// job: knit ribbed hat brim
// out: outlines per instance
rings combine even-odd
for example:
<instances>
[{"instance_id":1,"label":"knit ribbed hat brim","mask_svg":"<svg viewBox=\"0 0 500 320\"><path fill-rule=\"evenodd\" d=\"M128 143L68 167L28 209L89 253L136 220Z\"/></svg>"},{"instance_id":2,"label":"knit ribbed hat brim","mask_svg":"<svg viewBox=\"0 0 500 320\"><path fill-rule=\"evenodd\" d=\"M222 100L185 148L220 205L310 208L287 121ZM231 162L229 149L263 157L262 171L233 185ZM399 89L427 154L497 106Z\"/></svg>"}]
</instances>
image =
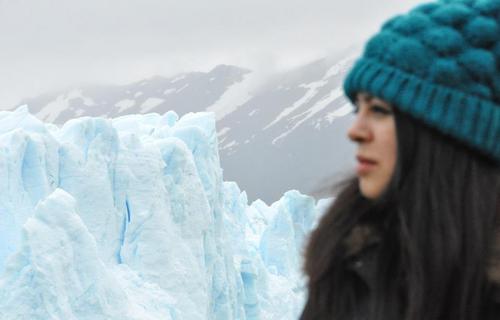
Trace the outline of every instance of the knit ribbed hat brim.
<instances>
[{"instance_id":1,"label":"knit ribbed hat brim","mask_svg":"<svg viewBox=\"0 0 500 320\"><path fill-rule=\"evenodd\" d=\"M453 137L476 149L500 162L500 106L470 94L465 94L461 91L423 80L415 76L368 58L364 57L357 61L344 82L344 90L349 99L354 103L356 93L362 91L373 93L378 97L388 101L400 110L406 112L443 133Z\"/></svg>"}]
</instances>

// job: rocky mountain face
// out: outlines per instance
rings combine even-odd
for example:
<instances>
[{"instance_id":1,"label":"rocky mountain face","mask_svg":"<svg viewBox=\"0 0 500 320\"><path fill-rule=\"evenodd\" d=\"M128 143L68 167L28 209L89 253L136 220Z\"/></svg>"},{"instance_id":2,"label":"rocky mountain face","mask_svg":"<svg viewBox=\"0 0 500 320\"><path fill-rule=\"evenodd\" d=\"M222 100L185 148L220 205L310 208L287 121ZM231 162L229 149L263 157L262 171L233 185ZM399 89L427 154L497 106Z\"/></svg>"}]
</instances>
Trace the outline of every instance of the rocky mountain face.
<instances>
[{"instance_id":1,"label":"rocky mountain face","mask_svg":"<svg viewBox=\"0 0 500 320\"><path fill-rule=\"evenodd\" d=\"M88 86L65 91L47 94L22 101L20 105L28 105L30 111L43 121L61 124L72 118L87 116L118 117L126 114L155 112L162 114L172 109L181 116L189 112L211 111L216 113L220 156L225 181L235 180L252 200L259 198L269 203L279 199L286 190L294 189L319 197L328 197L328 189L337 179L346 177L354 158L354 146L346 139L346 132L352 120L350 104L343 95L342 82L360 49L352 48L345 51L287 71L261 77L257 72L234 66L220 65L208 72L193 72L181 74L171 78L155 77L126 85L116 86Z\"/></svg>"}]
</instances>

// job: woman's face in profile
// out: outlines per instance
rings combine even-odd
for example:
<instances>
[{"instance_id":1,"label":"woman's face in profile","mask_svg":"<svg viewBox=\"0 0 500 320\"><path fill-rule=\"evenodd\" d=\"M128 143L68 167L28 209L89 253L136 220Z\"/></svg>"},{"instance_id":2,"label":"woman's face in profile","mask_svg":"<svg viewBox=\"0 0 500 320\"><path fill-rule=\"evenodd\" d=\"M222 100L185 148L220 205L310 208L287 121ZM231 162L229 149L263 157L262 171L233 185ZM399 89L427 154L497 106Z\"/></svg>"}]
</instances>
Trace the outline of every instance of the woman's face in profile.
<instances>
[{"instance_id":1,"label":"woman's face in profile","mask_svg":"<svg viewBox=\"0 0 500 320\"><path fill-rule=\"evenodd\" d=\"M393 174L396 162L397 154L397 148L395 122L393 110L392 106L383 100L373 96L365 92L361 92L356 95L355 110L356 117L354 122L348 131L348 136L351 141L355 142L358 146L356 154L357 163L356 172L359 179L361 193L367 198L374 199L380 196L389 183Z\"/></svg>"}]
</instances>

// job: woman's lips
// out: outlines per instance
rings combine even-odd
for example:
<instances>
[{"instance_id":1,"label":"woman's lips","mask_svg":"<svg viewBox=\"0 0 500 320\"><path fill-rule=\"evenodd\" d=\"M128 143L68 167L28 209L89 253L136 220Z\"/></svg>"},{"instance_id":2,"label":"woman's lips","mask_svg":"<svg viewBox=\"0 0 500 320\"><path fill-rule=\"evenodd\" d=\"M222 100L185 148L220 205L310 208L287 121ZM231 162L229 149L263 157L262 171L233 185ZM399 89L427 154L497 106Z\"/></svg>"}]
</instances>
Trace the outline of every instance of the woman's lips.
<instances>
[{"instance_id":1,"label":"woman's lips","mask_svg":"<svg viewBox=\"0 0 500 320\"><path fill-rule=\"evenodd\" d=\"M358 175L366 174L367 173L373 170L377 163L373 160L359 156L357 156L358 164L356 168L356 171Z\"/></svg>"}]
</instances>

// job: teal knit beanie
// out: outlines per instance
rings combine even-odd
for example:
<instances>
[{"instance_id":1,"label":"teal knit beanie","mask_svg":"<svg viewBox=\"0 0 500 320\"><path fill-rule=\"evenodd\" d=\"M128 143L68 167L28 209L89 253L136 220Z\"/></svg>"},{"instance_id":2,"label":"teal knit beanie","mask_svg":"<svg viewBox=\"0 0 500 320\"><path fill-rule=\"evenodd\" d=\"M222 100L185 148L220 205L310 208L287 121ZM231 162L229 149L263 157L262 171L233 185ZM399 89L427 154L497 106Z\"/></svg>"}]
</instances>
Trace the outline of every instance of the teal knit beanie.
<instances>
[{"instance_id":1,"label":"teal knit beanie","mask_svg":"<svg viewBox=\"0 0 500 320\"><path fill-rule=\"evenodd\" d=\"M379 32L366 43L362 57L358 59L345 79L344 88L347 97L353 102L357 92L366 91L391 103L399 109L426 123L426 124L500 162L500 0L443 0L416 7L407 14L394 17L385 23Z\"/></svg>"}]
</instances>

